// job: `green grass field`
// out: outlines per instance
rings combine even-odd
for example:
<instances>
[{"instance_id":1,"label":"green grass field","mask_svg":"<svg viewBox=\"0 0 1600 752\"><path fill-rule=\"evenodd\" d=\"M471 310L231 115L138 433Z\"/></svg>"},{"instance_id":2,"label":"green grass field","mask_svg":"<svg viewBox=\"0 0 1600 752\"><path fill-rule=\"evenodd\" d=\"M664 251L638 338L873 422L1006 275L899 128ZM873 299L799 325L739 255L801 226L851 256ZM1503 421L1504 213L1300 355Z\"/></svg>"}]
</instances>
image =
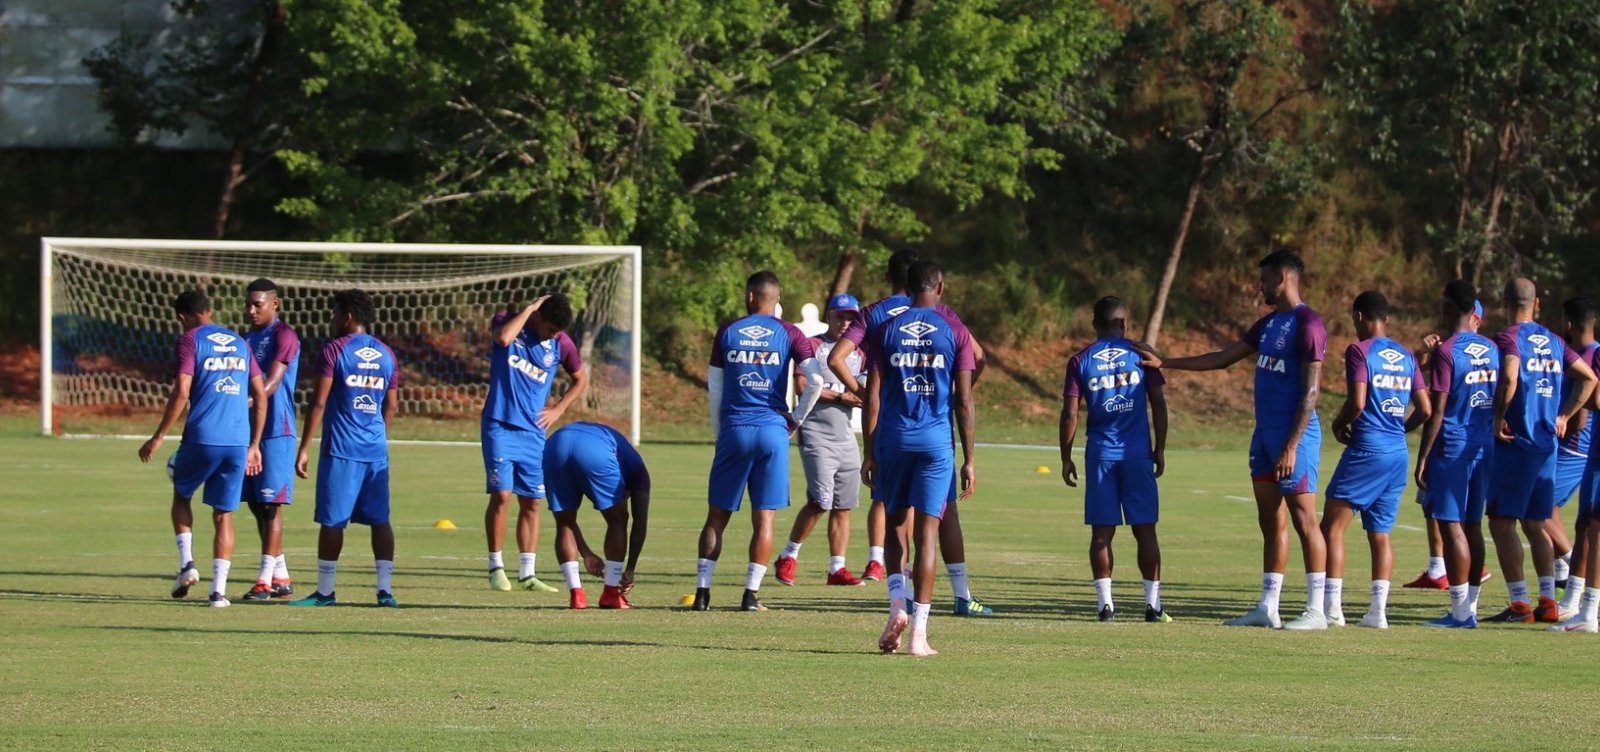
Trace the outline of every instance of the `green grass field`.
<instances>
[{"instance_id":1,"label":"green grass field","mask_svg":"<svg viewBox=\"0 0 1600 752\"><path fill-rule=\"evenodd\" d=\"M739 517L718 576L717 613L689 613L674 604L691 590L709 446L646 445L656 487L653 524L632 612L567 611L566 595L490 592L482 572L481 467L475 447L400 446L393 449L398 611L369 608L373 572L363 529L350 536L338 593L354 606L305 610L240 602L220 612L166 597L174 567L163 469L137 463L135 441L42 439L14 420L0 434L7 469L0 525L0 749L700 749L1025 748L1058 749L1475 749L1503 739L1531 749L1571 746L1537 717L1565 718L1573 689L1586 685L1593 638L1549 634L1523 626L1443 633L1416 626L1443 611L1444 593L1396 589L1387 634L1349 628L1314 635L1222 628L1218 622L1251 606L1258 582L1259 544L1240 451L1174 451L1163 487L1167 625L1095 623L1079 492L1062 487L1053 451L982 450L978 495L963 508L975 591L1001 612L989 621L950 618L942 571L931 635L942 655L926 661L875 652L885 604L882 585L850 589L821 586L827 548L820 531L802 555L802 585L786 589L768 578L766 614L735 613L749 523ZM302 591L314 581L309 483L289 516L288 559ZM1410 579L1425 556L1418 511L1408 503L1397 532L1398 580ZM1130 617L1142 611L1131 538L1123 536L1117 595ZM232 594L248 588L257 553L252 535L240 535ZM1364 543L1346 586L1351 623L1365 610ZM1292 563L1283 611L1298 612L1305 588ZM559 581L547 532L540 561L541 575ZM1484 592L1484 610L1498 610L1505 593L1496 579ZM851 565L864 563L864 520L857 519ZM196 553L210 551L209 525L197 527ZM442 516L461 529L434 530ZM1524 721L1510 731L1507 711Z\"/></svg>"}]
</instances>

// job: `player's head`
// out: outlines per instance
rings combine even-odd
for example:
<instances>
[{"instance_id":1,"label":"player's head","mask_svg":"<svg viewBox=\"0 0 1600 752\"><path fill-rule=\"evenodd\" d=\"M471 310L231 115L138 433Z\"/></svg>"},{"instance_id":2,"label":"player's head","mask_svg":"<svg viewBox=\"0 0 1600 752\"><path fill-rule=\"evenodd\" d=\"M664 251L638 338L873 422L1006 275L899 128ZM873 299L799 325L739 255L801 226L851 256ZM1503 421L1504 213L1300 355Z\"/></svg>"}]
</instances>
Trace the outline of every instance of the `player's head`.
<instances>
[{"instance_id":1,"label":"player's head","mask_svg":"<svg viewBox=\"0 0 1600 752\"><path fill-rule=\"evenodd\" d=\"M859 301L853 296L847 293L841 293L830 298L827 304L827 308L824 319L828 326L827 335L829 339L838 339L851 322L855 320L859 314Z\"/></svg>"},{"instance_id":2,"label":"player's head","mask_svg":"<svg viewBox=\"0 0 1600 752\"><path fill-rule=\"evenodd\" d=\"M1098 300L1093 306L1093 325L1099 338L1124 336L1129 311L1127 305L1121 298L1114 296L1105 296Z\"/></svg>"},{"instance_id":3,"label":"player's head","mask_svg":"<svg viewBox=\"0 0 1600 752\"><path fill-rule=\"evenodd\" d=\"M1473 310L1470 316L1470 327L1473 332L1477 333L1485 318L1485 308L1480 300L1474 299L1473 304Z\"/></svg>"},{"instance_id":4,"label":"player's head","mask_svg":"<svg viewBox=\"0 0 1600 752\"><path fill-rule=\"evenodd\" d=\"M1440 323L1445 332L1457 331L1464 325L1469 325L1469 320L1478 304L1476 288L1465 279L1457 279L1445 284L1440 299Z\"/></svg>"},{"instance_id":5,"label":"player's head","mask_svg":"<svg viewBox=\"0 0 1600 752\"><path fill-rule=\"evenodd\" d=\"M372 324L375 318L375 305L369 293L359 289L347 289L336 292L333 297L332 314L332 323L335 336L363 331Z\"/></svg>"},{"instance_id":6,"label":"player's head","mask_svg":"<svg viewBox=\"0 0 1600 752\"><path fill-rule=\"evenodd\" d=\"M212 307L207 295L202 289L190 289L180 293L174 298L173 306L175 311L183 323L185 330L207 323L211 322Z\"/></svg>"},{"instance_id":7,"label":"player's head","mask_svg":"<svg viewBox=\"0 0 1600 752\"><path fill-rule=\"evenodd\" d=\"M1359 294L1354 300L1351 307L1351 314L1354 327L1361 339L1365 339L1383 334L1390 312L1389 302L1383 294L1374 290L1368 290Z\"/></svg>"},{"instance_id":8,"label":"player's head","mask_svg":"<svg viewBox=\"0 0 1600 752\"><path fill-rule=\"evenodd\" d=\"M906 292L916 301L925 304L938 302L942 299L944 288L942 269L934 262L927 260L919 260L913 264L908 271Z\"/></svg>"},{"instance_id":9,"label":"player's head","mask_svg":"<svg viewBox=\"0 0 1600 752\"><path fill-rule=\"evenodd\" d=\"M1518 277L1508 281L1502 291L1502 303L1509 317L1516 322L1532 320L1537 317L1539 310L1539 301L1535 284L1527 278Z\"/></svg>"},{"instance_id":10,"label":"player's head","mask_svg":"<svg viewBox=\"0 0 1600 752\"><path fill-rule=\"evenodd\" d=\"M1285 301L1291 290L1297 295L1305 269L1303 261L1297 252L1285 247L1280 247L1270 253L1259 262L1260 278L1260 289L1267 304L1278 305Z\"/></svg>"},{"instance_id":11,"label":"player's head","mask_svg":"<svg viewBox=\"0 0 1600 752\"><path fill-rule=\"evenodd\" d=\"M269 325L278 315L280 304L278 288L271 279L259 278L250 283L246 288L246 315L252 327L259 328Z\"/></svg>"},{"instance_id":12,"label":"player's head","mask_svg":"<svg viewBox=\"0 0 1600 752\"><path fill-rule=\"evenodd\" d=\"M1570 344L1583 344L1588 339L1592 339L1597 315L1595 302L1587 296L1577 296L1564 301L1565 335Z\"/></svg>"},{"instance_id":13,"label":"player's head","mask_svg":"<svg viewBox=\"0 0 1600 752\"><path fill-rule=\"evenodd\" d=\"M535 312L529 317L526 328L536 336L538 341L545 341L564 331L571 325L574 315L570 300L565 294L558 292L550 294Z\"/></svg>"},{"instance_id":14,"label":"player's head","mask_svg":"<svg viewBox=\"0 0 1600 752\"><path fill-rule=\"evenodd\" d=\"M781 286L778 276L770 270L761 270L747 277L746 292L747 312L752 313L763 312L770 313L780 301L781 293Z\"/></svg>"},{"instance_id":15,"label":"player's head","mask_svg":"<svg viewBox=\"0 0 1600 752\"><path fill-rule=\"evenodd\" d=\"M910 249L902 249L894 252L890 257L886 269L886 279L891 288L891 292L898 292L908 290L909 286L909 275L911 267L920 259L920 255L915 251Z\"/></svg>"}]
</instances>

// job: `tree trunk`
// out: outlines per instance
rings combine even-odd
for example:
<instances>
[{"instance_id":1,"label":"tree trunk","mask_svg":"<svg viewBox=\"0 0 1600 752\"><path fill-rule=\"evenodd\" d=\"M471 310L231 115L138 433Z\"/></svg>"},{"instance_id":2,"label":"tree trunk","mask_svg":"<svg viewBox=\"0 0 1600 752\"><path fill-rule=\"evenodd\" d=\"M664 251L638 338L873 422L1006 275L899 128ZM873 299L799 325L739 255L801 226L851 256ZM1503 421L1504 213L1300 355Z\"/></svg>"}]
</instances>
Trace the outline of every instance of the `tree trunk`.
<instances>
[{"instance_id":1,"label":"tree trunk","mask_svg":"<svg viewBox=\"0 0 1600 752\"><path fill-rule=\"evenodd\" d=\"M859 250L864 231L865 225L870 215L870 209L864 206L858 215L855 237L851 244L842 254L836 267L834 276L829 288L829 297L848 292L859 256Z\"/></svg>"},{"instance_id":2,"label":"tree trunk","mask_svg":"<svg viewBox=\"0 0 1600 752\"><path fill-rule=\"evenodd\" d=\"M256 127L255 121L265 86L266 75L272 64L276 44L284 18L283 7L274 0L263 3L264 17L263 32L257 56L253 65L240 111L239 122L232 141L228 164L214 216L213 227L213 239L225 238L227 224L236 193L245 176L243 165Z\"/></svg>"},{"instance_id":3,"label":"tree trunk","mask_svg":"<svg viewBox=\"0 0 1600 752\"><path fill-rule=\"evenodd\" d=\"M1152 305L1144 340L1153 347L1157 345L1171 288L1174 283L1186 241L1203 187L1204 182L1211 169L1211 157L1203 151L1190 182L1186 199L1178 224L1167 262ZM1207 139L1206 152L1210 149L1211 139Z\"/></svg>"},{"instance_id":4,"label":"tree trunk","mask_svg":"<svg viewBox=\"0 0 1600 752\"><path fill-rule=\"evenodd\" d=\"M1475 288L1481 284L1482 272L1492 258L1493 247L1500 233L1500 217L1507 191L1507 181L1516 146L1514 122L1507 120L1498 131L1496 144L1497 150L1482 243L1479 249L1473 271L1473 283Z\"/></svg>"}]
</instances>

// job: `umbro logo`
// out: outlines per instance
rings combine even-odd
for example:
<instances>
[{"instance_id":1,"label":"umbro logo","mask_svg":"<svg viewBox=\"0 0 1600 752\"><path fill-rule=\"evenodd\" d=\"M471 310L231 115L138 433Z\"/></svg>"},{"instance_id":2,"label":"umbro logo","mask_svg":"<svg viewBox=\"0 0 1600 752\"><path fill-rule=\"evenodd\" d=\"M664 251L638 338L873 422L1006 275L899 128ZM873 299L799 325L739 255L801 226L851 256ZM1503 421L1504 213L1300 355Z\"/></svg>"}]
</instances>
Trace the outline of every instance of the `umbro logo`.
<instances>
[{"instance_id":1,"label":"umbro logo","mask_svg":"<svg viewBox=\"0 0 1600 752\"><path fill-rule=\"evenodd\" d=\"M1464 348L1464 352L1471 357L1475 358L1482 357L1490 351L1490 347L1481 343L1472 343Z\"/></svg>"},{"instance_id":2,"label":"umbro logo","mask_svg":"<svg viewBox=\"0 0 1600 752\"><path fill-rule=\"evenodd\" d=\"M1541 348L1546 347L1550 341L1549 337L1540 334L1529 335L1528 340L1535 345Z\"/></svg>"},{"instance_id":3,"label":"umbro logo","mask_svg":"<svg viewBox=\"0 0 1600 752\"><path fill-rule=\"evenodd\" d=\"M772 336L775 332L767 327L756 325L751 325L737 330L738 333L750 339L763 340Z\"/></svg>"},{"instance_id":4,"label":"umbro logo","mask_svg":"<svg viewBox=\"0 0 1600 752\"><path fill-rule=\"evenodd\" d=\"M371 347L364 347L355 351L354 354L364 362L371 362L383 357L383 353L375 348Z\"/></svg>"},{"instance_id":5,"label":"umbro logo","mask_svg":"<svg viewBox=\"0 0 1600 752\"><path fill-rule=\"evenodd\" d=\"M911 337L920 339L934 332L938 331L938 327L924 321L919 320L910 322L898 328L901 332L906 334Z\"/></svg>"},{"instance_id":6,"label":"umbro logo","mask_svg":"<svg viewBox=\"0 0 1600 752\"><path fill-rule=\"evenodd\" d=\"M1093 357L1098 360L1109 363L1120 359L1129 354L1124 348L1111 347L1096 353Z\"/></svg>"},{"instance_id":7,"label":"umbro logo","mask_svg":"<svg viewBox=\"0 0 1600 752\"><path fill-rule=\"evenodd\" d=\"M1405 359L1406 355L1394 349L1385 349L1378 353L1378 357L1386 361L1391 364L1397 364Z\"/></svg>"},{"instance_id":8,"label":"umbro logo","mask_svg":"<svg viewBox=\"0 0 1600 752\"><path fill-rule=\"evenodd\" d=\"M221 332L215 332L207 336L207 339L218 345L229 345L233 344L235 337L229 334Z\"/></svg>"}]
</instances>

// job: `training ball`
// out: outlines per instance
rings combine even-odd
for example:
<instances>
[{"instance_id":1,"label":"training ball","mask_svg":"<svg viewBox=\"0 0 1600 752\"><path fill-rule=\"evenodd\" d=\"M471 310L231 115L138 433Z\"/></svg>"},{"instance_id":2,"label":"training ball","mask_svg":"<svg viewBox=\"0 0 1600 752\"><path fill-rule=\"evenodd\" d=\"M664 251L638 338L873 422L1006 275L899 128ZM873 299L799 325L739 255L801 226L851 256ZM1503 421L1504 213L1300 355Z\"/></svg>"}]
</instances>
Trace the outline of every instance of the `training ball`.
<instances>
[{"instance_id":1,"label":"training ball","mask_svg":"<svg viewBox=\"0 0 1600 752\"><path fill-rule=\"evenodd\" d=\"M1052 472L1050 467L1043 465L1039 465L1041 466L1036 467L1035 472L1042 475L1050 474Z\"/></svg>"},{"instance_id":2,"label":"training ball","mask_svg":"<svg viewBox=\"0 0 1600 752\"><path fill-rule=\"evenodd\" d=\"M694 605L695 596L693 593L684 595L680 598L679 605L690 606Z\"/></svg>"},{"instance_id":3,"label":"training ball","mask_svg":"<svg viewBox=\"0 0 1600 752\"><path fill-rule=\"evenodd\" d=\"M434 529L447 530L453 530L458 528L450 519L439 519L434 524Z\"/></svg>"}]
</instances>

